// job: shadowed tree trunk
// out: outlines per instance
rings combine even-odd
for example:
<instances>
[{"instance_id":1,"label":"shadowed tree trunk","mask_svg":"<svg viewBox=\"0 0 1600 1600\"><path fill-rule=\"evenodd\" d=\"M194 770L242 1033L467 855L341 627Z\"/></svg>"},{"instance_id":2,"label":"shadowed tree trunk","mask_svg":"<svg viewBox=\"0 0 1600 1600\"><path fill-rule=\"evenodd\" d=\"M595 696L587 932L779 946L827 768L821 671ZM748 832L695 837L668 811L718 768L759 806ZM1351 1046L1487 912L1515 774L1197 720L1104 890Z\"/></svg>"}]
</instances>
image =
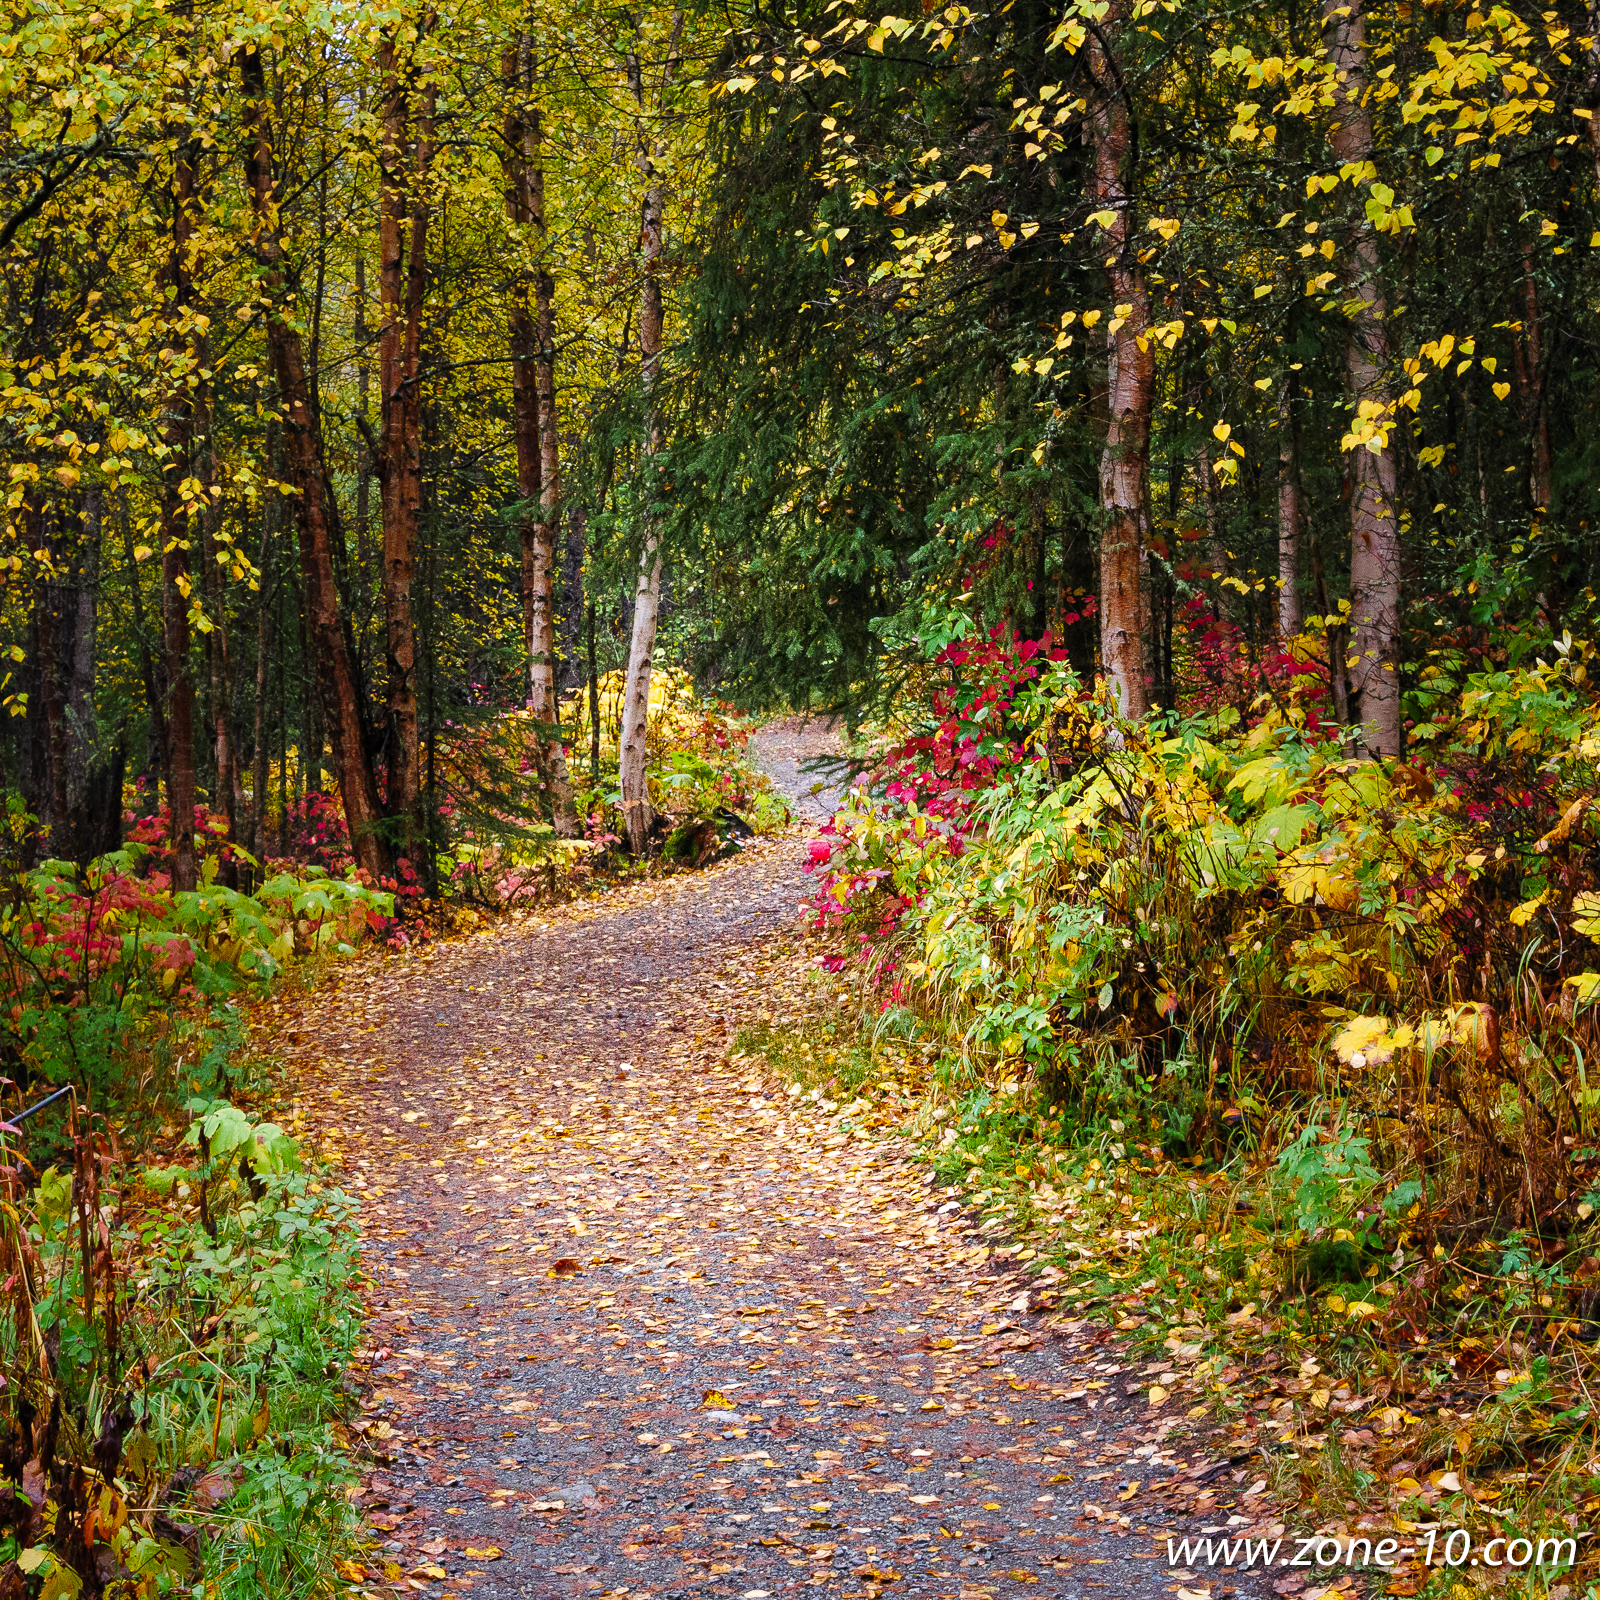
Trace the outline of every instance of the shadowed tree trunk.
<instances>
[{"instance_id":1,"label":"shadowed tree trunk","mask_svg":"<svg viewBox=\"0 0 1600 1600\"><path fill-rule=\"evenodd\" d=\"M289 317L286 262L279 232L264 70L259 52L250 48L239 55L247 103L246 165L255 222L255 247L270 308L266 323L269 350L282 408L282 447L287 480L294 485L302 569L318 674L350 838L356 859L375 879L388 875L390 861L379 828L381 813L365 740L355 672L338 612L333 574L325 471L312 408L300 334Z\"/></svg>"},{"instance_id":2,"label":"shadowed tree trunk","mask_svg":"<svg viewBox=\"0 0 1600 1600\"><path fill-rule=\"evenodd\" d=\"M219 510L209 492L215 477L214 455L209 404L203 389L197 393L195 412L198 477L206 493L200 520L204 582L202 587L212 628L208 638L209 691L215 770L214 804L224 809L230 841L238 841L242 796L232 728L232 678L227 612L226 576L217 559L219 544L215 530ZM210 366L209 356L202 350L201 365Z\"/></svg>"},{"instance_id":3,"label":"shadowed tree trunk","mask_svg":"<svg viewBox=\"0 0 1600 1600\"><path fill-rule=\"evenodd\" d=\"M1398 757L1402 740L1399 674L1400 553L1396 501L1396 457L1386 440L1379 451L1359 445L1351 452L1351 652L1354 658L1350 686L1360 724L1358 751L1369 758ZM1376 231L1364 215L1351 219L1342 258L1350 264L1350 287L1360 305L1349 326L1346 365L1349 397L1359 417L1361 405L1389 410L1393 399L1387 380L1390 348ZM1372 161L1376 152L1371 116L1366 103L1367 67L1362 0L1328 0L1323 13L1329 54L1337 74L1330 145L1340 164Z\"/></svg>"},{"instance_id":4,"label":"shadowed tree trunk","mask_svg":"<svg viewBox=\"0 0 1600 1600\"><path fill-rule=\"evenodd\" d=\"M572 838L578 829L557 723L559 694L555 678L555 536L560 500L560 456L554 368L554 280L542 265L530 270L525 264L514 276L511 288L508 332L513 364L513 408L519 475L524 642L528 672L528 698L540 776L548 787L557 834ZM541 110L533 98L537 73L530 35L524 31L502 56L502 78L509 99L504 128L507 214L525 252L543 248L547 241Z\"/></svg>"},{"instance_id":5,"label":"shadowed tree trunk","mask_svg":"<svg viewBox=\"0 0 1600 1600\"><path fill-rule=\"evenodd\" d=\"M1140 344L1150 325L1148 292L1136 249L1129 170L1134 154L1130 113L1116 63L1101 38L1113 39L1126 14L1126 0L1117 0L1090 48L1091 71L1096 85L1096 106L1092 127L1095 167L1090 189L1097 208L1115 213L1106 235L1108 284L1114 308L1107 335L1107 429L1100 467L1100 490L1104 517L1100 557L1100 626L1102 670L1124 716L1138 720L1147 710L1142 632L1141 559L1148 532L1147 480L1154 383L1154 355Z\"/></svg>"},{"instance_id":6,"label":"shadowed tree trunk","mask_svg":"<svg viewBox=\"0 0 1600 1600\"><path fill-rule=\"evenodd\" d=\"M537 583L544 595L538 614L540 625L530 657L532 695L530 702L550 793L553 819L558 836L576 838L578 831L572 789L566 768L559 728L559 686L556 680L555 536L560 516L560 452L554 376L555 345L554 284L551 275L541 267L535 282L537 345L536 379L541 463L540 507L536 543L538 555ZM536 222L542 239L546 235L542 170L538 183Z\"/></svg>"},{"instance_id":7,"label":"shadowed tree trunk","mask_svg":"<svg viewBox=\"0 0 1600 1600\"><path fill-rule=\"evenodd\" d=\"M269 732L267 718L268 672L272 638L272 577L269 570L272 560L272 540L271 519L276 498L269 495L263 498L261 541L257 565L261 574L257 627L253 741L253 799L251 851L259 863L265 863L267 846L266 819L270 771ZM272 461L272 450L269 442L268 461Z\"/></svg>"},{"instance_id":8,"label":"shadowed tree trunk","mask_svg":"<svg viewBox=\"0 0 1600 1600\"><path fill-rule=\"evenodd\" d=\"M193 733L194 687L190 663L189 604L192 588L190 549L194 407L187 385L188 363L175 359L180 379L166 394L161 432L167 452L162 493L162 603L167 674L167 699L169 840L172 852L172 883L175 890L193 890L199 882L194 827L196 788ZM186 138L179 146L173 183L171 229L167 275L169 316L180 323L190 302L190 248L195 190L194 144ZM186 347L190 335L173 327L169 333L174 350Z\"/></svg>"},{"instance_id":9,"label":"shadowed tree trunk","mask_svg":"<svg viewBox=\"0 0 1600 1600\"><path fill-rule=\"evenodd\" d=\"M400 67L393 28L385 30L378 60L386 91L380 168L379 271L380 305L379 366L385 464L383 473L384 577L390 741L387 798L389 812L401 820L405 854L415 856L422 837L416 647L411 600L421 499L421 403L420 364L433 155L435 91L430 81L421 92L413 138L410 78L415 63ZM418 32L415 51L433 20L430 15Z\"/></svg>"}]
</instances>

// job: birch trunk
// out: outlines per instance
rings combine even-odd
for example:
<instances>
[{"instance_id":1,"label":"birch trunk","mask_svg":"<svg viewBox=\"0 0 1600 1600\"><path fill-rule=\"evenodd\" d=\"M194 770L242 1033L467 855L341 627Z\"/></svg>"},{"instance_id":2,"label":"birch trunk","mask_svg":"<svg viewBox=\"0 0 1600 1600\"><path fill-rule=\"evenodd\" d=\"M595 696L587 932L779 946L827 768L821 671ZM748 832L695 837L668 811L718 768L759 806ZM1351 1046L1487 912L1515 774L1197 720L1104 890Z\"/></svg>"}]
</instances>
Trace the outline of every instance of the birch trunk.
<instances>
[{"instance_id":1,"label":"birch trunk","mask_svg":"<svg viewBox=\"0 0 1600 1600\"><path fill-rule=\"evenodd\" d=\"M1148 291L1135 247L1128 168L1133 156L1132 126L1120 78L1101 37L1113 34L1126 15L1126 0L1117 0L1106 19L1105 34L1096 33L1090 52L1091 70L1098 92L1092 127L1094 165L1091 192L1097 208L1116 213L1107 234L1108 282L1114 309L1107 331L1107 428L1100 469L1100 488L1104 519L1100 551L1100 634L1102 671L1125 718L1140 719L1148 711L1143 650L1141 586L1142 556L1148 532L1147 480L1154 383L1153 354L1140 343L1150 324Z\"/></svg>"},{"instance_id":2,"label":"birch trunk","mask_svg":"<svg viewBox=\"0 0 1600 1600\"><path fill-rule=\"evenodd\" d=\"M375 880L388 875L391 861L379 831L381 813L367 749L355 674L338 613L332 566L330 525L320 438L315 427L301 337L287 314L286 260L278 228L264 69L258 50L241 52L241 72L248 104L246 162L255 226L255 248L271 310L266 321L269 352L283 410L282 445L287 480L294 485L302 571L321 692L349 834L357 861Z\"/></svg>"},{"instance_id":3,"label":"birch trunk","mask_svg":"<svg viewBox=\"0 0 1600 1600\"><path fill-rule=\"evenodd\" d=\"M658 387L663 339L663 304L659 273L664 237L663 188L657 162L661 149L646 126L642 72L636 51L628 58L628 74L638 121L637 163L643 186L638 247L642 276L638 316L644 422L641 443L640 498L644 506L643 536L619 739L619 774L625 822L632 851L637 856L645 853L653 813L648 794L646 766L649 700L661 589L660 519L655 510L658 460L665 444L658 410ZM683 20L683 12L674 12L666 78L670 77Z\"/></svg>"},{"instance_id":4,"label":"birch trunk","mask_svg":"<svg viewBox=\"0 0 1600 1600\"><path fill-rule=\"evenodd\" d=\"M1290 379L1286 376L1280 386L1277 403L1279 442L1278 515L1279 568L1278 627L1280 638L1287 641L1301 632L1302 616L1299 590L1301 513L1298 468L1295 448L1293 396Z\"/></svg>"},{"instance_id":5,"label":"birch trunk","mask_svg":"<svg viewBox=\"0 0 1600 1600\"><path fill-rule=\"evenodd\" d=\"M1402 741L1399 671L1400 552L1396 507L1396 460L1390 447L1377 452L1358 445L1351 466L1351 689L1359 722L1358 752L1370 759L1399 757ZM1363 216L1353 220L1344 258L1353 263L1350 286L1360 303L1349 329L1346 362L1349 397L1358 410L1363 401L1388 408L1393 399L1386 376L1391 352L1376 233ZM1367 69L1362 0L1325 0L1324 17L1330 57L1337 74L1330 144L1339 163L1372 161L1377 153L1370 113L1365 104Z\"/></svg>"}]
</instances>

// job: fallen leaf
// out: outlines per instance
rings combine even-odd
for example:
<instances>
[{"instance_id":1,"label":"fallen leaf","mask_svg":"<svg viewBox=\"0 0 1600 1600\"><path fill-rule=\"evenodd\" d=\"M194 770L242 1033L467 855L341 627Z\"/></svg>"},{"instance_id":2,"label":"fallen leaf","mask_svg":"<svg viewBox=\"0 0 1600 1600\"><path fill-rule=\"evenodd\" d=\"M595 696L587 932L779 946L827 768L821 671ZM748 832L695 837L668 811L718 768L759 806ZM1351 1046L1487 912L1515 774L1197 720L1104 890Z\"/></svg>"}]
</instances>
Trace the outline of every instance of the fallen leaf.
<instances>
[{"instance_id":1,"label":"fallen leaf","mask_svg":"<svg viewBox=\"0 0 1600 1600\"><path fill-rule=\"evenodd\" d=\"M490 1545L482 1548L466 1547L463 1552L465 1557L473 1560L492 1561L502 1558L503 1552L499 1547Z\"/></svg>"},{"instance_id":2,"label":"fallen leaf","mask_svg":"<svg viewBox=\"0 0 1600 1600\"><path fill-rule=\"evenodd\" d=\"M532 1502L531 1510L538 1512L560 1512L565 1510L565 1502L561 1500L549 1500Z\"/></svg>"},{"instance_id":3,"label":"fallen leaf","mask_svg":"<svg viewBox=\"0 0 1600 1600\"><path fill-rule=\"evenodd\" d=\"M582 1275L583 1271L582 1265L576 1258L562 1257L555 1260L547 1271L547 1276L558 1277Z\"/></svg>"},{"instance_id":4,"label":"fallen leaf","mask_svg":"<svg viewBox=\"0 0 1600 1600\"><path fill-rule=\"evenodd\" d=\"M191 1500L200 1509L211 1510L221 1505L231 1498L237 1488L237 1479L228 1473L208 1474L195 1483L191 1491Z\"/></svg>"},{"instance_id":5,"label":"fallen leaf","mask_svg":"<svg viewBox=\"0 0 1600 1600\"><path fill-rule=\"evenodd\" d=\"M418 1549L424 1554L432 1556L438 1556L443 1554L447 1548L446 1541L442 1538L436 1538L418 1545Z\"/></svg>"},{"instance_id":6,"label":"fallen leaf","mask_svg":"<svg viewBox=\"0 0 1600 1600\"><path fill-rule=\"evenodd\" d=\"M720 1392L714 1389L704 1392L701 1404L703 1409L726 1410L736 1410L736 1403Z\"/></svg>"}]
</instances>

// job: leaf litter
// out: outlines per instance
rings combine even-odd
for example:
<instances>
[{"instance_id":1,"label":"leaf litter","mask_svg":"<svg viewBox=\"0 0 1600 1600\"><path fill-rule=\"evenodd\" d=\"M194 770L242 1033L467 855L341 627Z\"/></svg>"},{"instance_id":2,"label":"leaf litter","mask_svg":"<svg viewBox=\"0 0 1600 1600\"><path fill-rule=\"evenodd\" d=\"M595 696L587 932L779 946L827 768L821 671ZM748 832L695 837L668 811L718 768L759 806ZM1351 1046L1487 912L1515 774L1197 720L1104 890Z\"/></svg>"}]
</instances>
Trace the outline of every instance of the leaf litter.
<instances>
[{"instance_id":1,"label":"leaf litter","mask_svg":"<svg viewBox=\"0 0 1600 1600\"><path fill-rule=\"evenodd\" d=\"M794 832L697 876L653 880L387 961L358 962L276 1024L278 1049L300 1068L306 1125L360 1199L370 1321L354 1379L365 1475L357 1494L373 1544L346 1576L365 1595L768 1597L803 1589L849 1597L1143 1596L1292 1593L1265 1571L1169 1571L1165 1540L1195 1532L1277 1537L1283 1529L1250 1464L1207 1455L1204 1425L1162 1409L1115 1332L1054 1310L1047 1278L1031 1277L886 1127L825 1111L731 1053L737 1029L807 1016L820 997L796 905L806 889Z\"/></svg>"}]
</instances>

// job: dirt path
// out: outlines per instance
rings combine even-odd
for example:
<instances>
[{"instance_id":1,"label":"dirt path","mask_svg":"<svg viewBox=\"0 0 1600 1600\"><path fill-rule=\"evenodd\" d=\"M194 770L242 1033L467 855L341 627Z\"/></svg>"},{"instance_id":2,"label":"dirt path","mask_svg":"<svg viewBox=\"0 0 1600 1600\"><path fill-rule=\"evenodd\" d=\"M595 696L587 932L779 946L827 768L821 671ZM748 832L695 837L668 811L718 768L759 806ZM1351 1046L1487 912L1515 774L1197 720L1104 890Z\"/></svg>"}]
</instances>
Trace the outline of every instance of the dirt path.
<instances>
[{"instance_id":1,"label":"dirt path","mask_svg":"<svg viewBox=\"0 0 1600 1600\"><path fill-rule=\"evenodd\" d=\"M1229 1574L1169 1572L1159 1537L1176 1525L1151 1487L1185 1474L1118 1345L1092 1327L1048 1328L1026 1312L1028 1298L899 1143L867 1141L727 1054L737 1023L782 1014L799 971L789 930L805 883L797 834L702 874L646 884L406 960L355 970L312 1005L286 1048L305 1063L312 1123L364 1203L364 1247L372 1278L365 1426L380 1463L362 1494L393 1584L438 1596L778 1596L806 1587L831 1596L1127 1596L1234 1592ZM1266 1593L1266 1580L1239 1575L1240 1593Z\"/></svg>"}]
</instances>

